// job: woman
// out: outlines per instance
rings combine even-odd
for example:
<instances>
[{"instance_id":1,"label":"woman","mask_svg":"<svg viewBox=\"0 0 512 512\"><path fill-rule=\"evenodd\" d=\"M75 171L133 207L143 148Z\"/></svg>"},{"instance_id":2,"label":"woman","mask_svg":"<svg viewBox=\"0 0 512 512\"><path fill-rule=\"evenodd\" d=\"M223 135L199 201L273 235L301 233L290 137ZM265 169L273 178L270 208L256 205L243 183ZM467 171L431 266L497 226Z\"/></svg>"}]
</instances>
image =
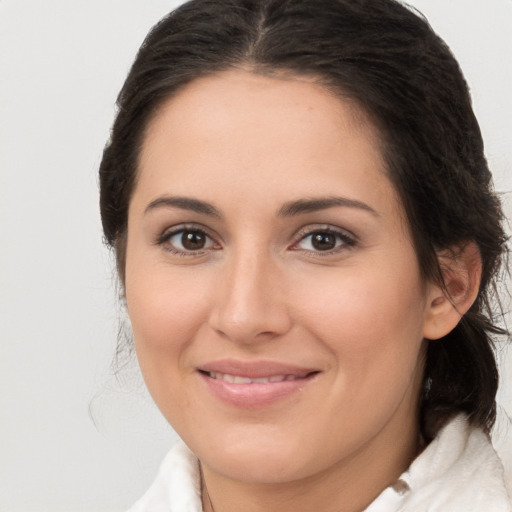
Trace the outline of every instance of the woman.
<instances>
[{"instance_id":1,"label":"woman","mask_svg":"<svg viewBox=\"0 0 512 512\"><path fill-rule=\"evenodd\" d=\"M106 240L115 250L141 371L156 404L183 440L168 456L156 481L132 511L281 511L510 510L501 463L487 437L494 423L497 374L490 335L500 334L491 317L489 298L506 247L500 205L494 194L465 80L449 50L423 19L393 0L193 0L162 20L147 36L118 98L119 111L100 167L101 211Z\"/></svg>"}]
</instances>

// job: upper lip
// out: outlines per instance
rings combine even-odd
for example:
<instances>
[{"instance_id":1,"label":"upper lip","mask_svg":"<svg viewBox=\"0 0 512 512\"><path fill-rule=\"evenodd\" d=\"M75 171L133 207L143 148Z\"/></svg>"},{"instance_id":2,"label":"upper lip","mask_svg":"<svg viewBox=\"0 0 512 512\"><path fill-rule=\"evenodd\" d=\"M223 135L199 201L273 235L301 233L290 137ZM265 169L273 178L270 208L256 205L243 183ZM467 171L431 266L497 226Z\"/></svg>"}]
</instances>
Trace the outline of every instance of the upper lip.
<instances>
[{"instance_id":1,"label":"upper lip","mask_svg":"<svg viewBox=\"0 0 512 512\"><path fill-rule=\"evenodd\" d=\"M227 374L250 378L262 378L280 375L302 377L319 371L318 369L273 361L259 360L261 361L243 361L228 359L223 359L206 363L197 368L200 371L210 373L218 373Z\"/></svg>"}]
</instances>

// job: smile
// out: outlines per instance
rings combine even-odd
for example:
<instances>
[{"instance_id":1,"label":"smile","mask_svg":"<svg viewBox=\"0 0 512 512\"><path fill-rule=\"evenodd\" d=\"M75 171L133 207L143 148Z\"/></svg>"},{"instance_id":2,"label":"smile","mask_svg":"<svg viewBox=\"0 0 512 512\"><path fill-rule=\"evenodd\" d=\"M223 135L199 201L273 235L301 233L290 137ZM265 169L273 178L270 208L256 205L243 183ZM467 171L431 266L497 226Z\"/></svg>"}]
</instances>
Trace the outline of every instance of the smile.
<instances>
[{"instance_id":1,"label":"smile","mask_svg":"<svg viewBox=\"0 0 512 512\"><path fill-rule=\"evenodd\" d=\"M315 369L285 365L274 362L260 362L252 363L229 360L212 362L198 368L198 374L206 386L209 394L226 405L240 409L251 409L267 407L292 397L316 380L315 377L322 372Z\"/></svg>"},{"instance_id":2,"label":"smile","mask_svg":"<svg viewBox=\"0 0 512 512\"><path fill-rule=\"evenodd\" d=\"M217 372L208 372L208 376L213 379L220 380L231 383L235 384L270 383L277 383L285 381L291 381L295 380L302 379L308 376L310 374L302 375L275 375L264 377L252 378L248 377Z\"/></svg>"}]
</instances>

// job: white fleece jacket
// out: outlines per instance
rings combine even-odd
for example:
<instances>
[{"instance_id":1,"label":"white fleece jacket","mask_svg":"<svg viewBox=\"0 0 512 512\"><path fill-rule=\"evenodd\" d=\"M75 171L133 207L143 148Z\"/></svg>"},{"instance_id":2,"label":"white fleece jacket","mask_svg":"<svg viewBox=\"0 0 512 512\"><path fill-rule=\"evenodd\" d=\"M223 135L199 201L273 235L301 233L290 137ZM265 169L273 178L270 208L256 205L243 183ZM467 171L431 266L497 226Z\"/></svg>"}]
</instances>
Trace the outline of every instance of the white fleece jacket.
<instances>
[{"instance_id":1,"label":"white fleece jacket","mask_svg":"<svg viewBox=\"0 0 512 512\"><path fill-rule=\"evenodd\" d=\"M364 512L512 512L512 503L507 493L502 465L488 437L480 430L469 427L465 417L460 415L448 423L402 475L395 485L384 490ZM183 442L178 442L165 458L155 481L146 493L128 512L202 512L198 460Z\"/></svg>"}]
</instances>

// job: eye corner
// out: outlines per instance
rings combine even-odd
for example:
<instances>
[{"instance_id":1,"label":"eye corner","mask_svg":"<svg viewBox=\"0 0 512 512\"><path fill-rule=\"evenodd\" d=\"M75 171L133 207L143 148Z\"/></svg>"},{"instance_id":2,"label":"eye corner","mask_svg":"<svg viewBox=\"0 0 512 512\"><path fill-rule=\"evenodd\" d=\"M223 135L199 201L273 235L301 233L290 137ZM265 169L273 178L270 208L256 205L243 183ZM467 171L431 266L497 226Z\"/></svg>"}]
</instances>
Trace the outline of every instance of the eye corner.
<instances>
[{"instance_id":1,"label":"eye corner","mask_svg":"<svg viewBox=\"0 0 512 512\"><path fill-rule=\"evenodd\" d=\"M201 256L211 251L216 251L222 249L222 247L213 235L205 227L194 225L182 225L184 224L166 228L161 234L159 234L154 242L155 245L172 254L185 257Z\"/></svg>"},{"instance_id":2,"label":"eye corner","mask_svg":"<svg viewBox=\"0 0 512 512\"><path fill-rule=\"evenodd\" d=\"M315 226L308 226L303 228L297 233L295 241L290 245L289 250L302 252L316 256L323 256L336 255L351 249L357 245L358 241L357 237L344 229L328 225L317 225Z\"/></svg>"}]
</instances>

